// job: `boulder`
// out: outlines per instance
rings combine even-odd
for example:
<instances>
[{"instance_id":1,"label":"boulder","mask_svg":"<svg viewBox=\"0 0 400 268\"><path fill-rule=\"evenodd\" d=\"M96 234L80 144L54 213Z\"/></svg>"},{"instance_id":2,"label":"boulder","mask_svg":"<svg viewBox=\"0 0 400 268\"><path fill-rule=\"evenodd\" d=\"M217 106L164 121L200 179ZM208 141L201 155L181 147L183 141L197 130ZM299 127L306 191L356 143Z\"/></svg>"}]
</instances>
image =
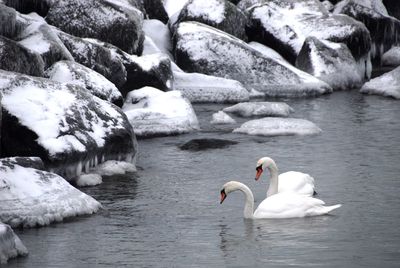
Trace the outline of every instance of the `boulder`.
<instances>
[{"instance_id":1,"label":"boulder","mask_svg":"<svg viewBox=\"0 0 400 268\"><path fill-rule=\"evenodd\" d=\"M124 104L123 109L134 128L136 135L144 137L172 135L187 133L199 129L199 124L195 113L190 103L182 97L181 93L178 91L163 92L155 88L145 87L141 89L133 91L128 94Z\"/></svg>"},{"instance_id":2,"label":"boulder","mask_svg":"<svg viewBox=\"0 0 400 268\"><path fill-rule=\"evenodd\" d=\"M296 67L308 73L329 84L334 90L343 89L360 88L364 81L370 79L372 66L368 61L369 66L367 68L362 64L364 63L358 64L345 44L340 44L327 41L321 41L314 37L307 37L296 60Z\"/></svg>"},{"instance_id":3,"label":"boulder","mask_svg":"<svg viewBox=\"0 0 400 268\"><path fill-rule=\"evenodd\" d=\"M26 256L28 253L28 251L19 238L13 231L9 225L0 222L0 264L6 264L9 259L14 258L20 256Z\"/></svg>"},{"instance_id":4,"label":"boulder","mask_svg":"<svg viewBox=\"0 0 400 268\"><path fill-rule=\"evenodd\" d=\"M63 83L68 83L77 85L88 90L92 94L102 99L113 103L121 107L123 103L123 99L121 94L118 90L116 86L100 74L78 63L71 61L59 61L46 70L45 76L51 80L56 81Z\"/></svg>"},{"instance_id":5,"label":"boulder","mask_svg":"<svg viewBox=\"0 0 400 268\"><path fill-rule=\"evenodd\" d=\"M283 0L271 0L259 5L251 6L247 9L250 15L250 24L247 30L247 34L250 40L256 41L265 45L275 50L291 63L294 64L306 38L311 35L321 40L326 40L346 44L352 53L353 57L357 60L367 56L371 46L371 41L369 33L366 27L361 23L345 15L334 15L328 12L320 2L316 0L303 0L299 1Z\"/></svg>"},{"instance_id":6,"label":"boulder","mask_svg":"<svg viewBox=\"0 0 400 268\"><path fill-rule=\"evenodd\" d=\"M400 46L395 46L390 49L382 55L382 62L381 62L383 66L400 66Z\"/></svg>"},{"instance_id":7,"label":"boulder","mask_svg":"<svg viewBox=\"0 0 400 268\"><path fill-rule=\"evenodd\" d=\"M126 75L127 75L125 67L121 61L117 59L112 55L112 51L104 47L100 44L89 39L85 39L73 36L68 34L61 31L57 31L58 36L69 51L73 57L75 61L101 74L109 80L119 88L122 88L126 81Z\"/></svg>"},{"instance_id":8,"label":"boulder","mask_svg":"<svg viewBox=\"0 0 400 268\"><path fill-rule=\"evenodd\" d=\"M54 1L54 3L47 13L46 20L49 24L53 25L70 34L80 37L88 37L98 39L115 45L128 53L140 55L142 51L142 46L144 37L142 27L143 13L125 1L89 0L78 0L74 1L64 0Z\"/></svg>"},{"instance_id":9,"label":"boulder","mask_svg":"<svg viewBox=\"0 0 400 268\"><path fill-rule=\"evenodd\" d=\"M261 117L269 116L284 117L288 117L290 113L294 111L290 106L283 102L242 102L229 107L224 108L222 111L232 113L239 116L244 117L263 116Z\"/></svg>"},{"instance_id":10,"label":"boulder","mask_svg":"<svg viewBox=\"0 0 400 268\"><path fill-rule=\"evenodd\" d=\"M372 40L371 57L378 64L380 64L382 54L393 46L400 43L400 21L393 17L389 16L387 11L381 0L344 0L335 5L334 14L346 14L365 24L371 35Z\"/></svg>"},{"instance_id":11,"label":"boulder","mask_svg":"<svg viewBox=\"0 0 400 268\"><path fill-rule=\"evenodd\" d=\"M211 118L210 124L216 125L229 124L235 124L236 122L234 119L223 111L218 111L212 115L212 120Z\"/></svg>"},{"instance_id":12,"label":"boulder","mask_svg":"<svg viewBox=\"0 0 400 268\"><path fill-rule=\"evenodd\" d=\"M206 1L202 0L190 0L181 11L178 18L178 22L191 21L197 21L221 30L247 42L247 38L245 28L247 21L247 17L245 13L227 0L210 0Z\"/></svg>"},{"instance_id":13,"label":"boulder","mask_svg":"<svg viewBox=\"0 0 400 268\"><path fill-rule=\"evenodd\" d=\"M59 174L71 181L83 171L88 171L90 167L110 159L125 159L130 162L134 158L137 149L135 136L132 128L123 112L117 107L90 94L86 89L76 85L60 83L43 78L37 78L0 70L0 91L3 97L2 102L3 115L1 139L2 157L19 156L38 156L43 160L47 169Z\"/></svg>"},{"instance_id":14,"label":"boulder","mask_svg":"<svg viewBox=\"0 0 400 268\"><path fill-rule=\"evenodd\" d=\"M101 208L101 204L91 197L83 193L72 186L64 179L56 174L31 168L26 168L15 164L5 163L0 160L0 220L12 227L29 227L42 226L61 221L65 218L75 217L75 216L94 213Z\"/></svg>"},{"instance_id":15,"label":"boulder","mask_svg":"<svg viewBox=\"0 0 400 268\"><path fill-rule=\"evenodd\" d=\"M251 47L243 41L209 26L195 22L184 22L179 24L175 34L174 42L176 63L183 69L188 72L195 72L222 77L239 81L249 90L255 89L264 93L270 96L313 96L331 92L332 89L325 83L317 79L312 76L297 69L292 66L288 67L264 55Z\"/></svg>"},{"instance_id":16,"label":"boulder","mask_svg":"<svg viewBox=\"0 0 400 268\"><path fill-rule=\"evenodd\" d=\"M156 19L166 24L168 23L169 17L163 5L164 0L144 0L144 7L146 11L146 13L150 19Z\"/></svg>"},{"instance_id":17,"label":"boulder","mask_svg":"<svg viewBox=\"0 0 400 268\"><path fill-rule=\"evenodd\" d=\"M22 30L15 39L21 45L39 54L42 58L45 64L45 69L49 67L54 63L61 60L73 60L72 56L51 27L40 17L35 14L25 15L19 14L18 18L22 25Z\"/></svg>"},{"instance_id":18,"label":"boulder","mask_svg":"<svg viewBox=\"0 0 400 268\"><path fill-rule=\"evenodd\" d=\"M16 72L22 73L35 76L44 76L44 64L43 60L38 53L35 52L28 49L14 41L0 35L0 69Z\"/></svg>"},{"instance_id":19,"label":"boulder","mask_svg":"<svg viewBox=\"0 0 400 268\"><path fill-rule=\"evenodd\" d=\"M4 164L11 165L18 165L22 167L29 168L31 168L39 170L46 171L45 168L43 161L38 157L10 157L6 158L1 158L1 162Z\"/></svg>"},{"instance_id":20,"label":"boulder","mask_svg":"<svg viewBox=\"0 0 400 268\"><path fill-rule=\"evenodd\" d=\"M1 3L1 0L0 2L0 23L1 21L0 28L0 35L3 36L7 37L12 39L14 37L18 34L19 28L18 30L17 13L14 8L10 8Z\"/></svg>"},{"instance_id":21,"label":"boulder","mask_svg":"<svg viewBox=\"0 0 400 268\"><path fill-rule=\"evenodd\" d=\"M360 91L361 93L379 95L387 97L391 97L395 99L400 99L400 67L397 68L378 77L372 79L363 85Z\"/></svg>"}]
</instances>

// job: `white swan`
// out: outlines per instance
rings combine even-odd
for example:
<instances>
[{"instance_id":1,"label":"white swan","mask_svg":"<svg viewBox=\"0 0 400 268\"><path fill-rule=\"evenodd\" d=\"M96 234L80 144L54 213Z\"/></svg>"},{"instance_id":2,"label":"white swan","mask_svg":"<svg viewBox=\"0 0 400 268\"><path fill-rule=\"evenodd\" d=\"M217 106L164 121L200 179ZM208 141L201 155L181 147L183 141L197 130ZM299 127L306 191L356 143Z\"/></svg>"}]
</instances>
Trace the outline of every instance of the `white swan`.
<instances>
[{"instance_id":1,"label":"white swan","mask_svg":"<svg viewBox=\"0 0 400 268\"><path fill-rule=\"evenodd\" d=\"M312 196L317 193L315 191L314 178L307 174L301 172L291 171L283 173L278 176L278 168L273 159L266 157L261 157L257 162L256 169L256 173L255 180L258 180L266 167L270 171L271 177L271 181L270 186L267 190L267 197L277 193L287 192L289 191L308 196ZM279 186L275 185L274 176L278 177L276 184L279 180Z\"/></svg>"},{"instance_id":2,"label":"white swan","mask_svg":"<svg viewBox=\"0 0 400 268\"><path fill-rule=\"evenodd\" d=\"M221 196L220 203L222 203L230 192L238 190L242 191L245 195L244 218L252 219L273 218L291 218L311 216L324 215L335 209L340 207L342 205L339 204L331 206L324 206L324 201L311 197L289 192L275 194L263 200L253 214L254 202L254 197L250 189L242 183L235 181L225 183L221 191Z\"/></svg>"}]
</instances>

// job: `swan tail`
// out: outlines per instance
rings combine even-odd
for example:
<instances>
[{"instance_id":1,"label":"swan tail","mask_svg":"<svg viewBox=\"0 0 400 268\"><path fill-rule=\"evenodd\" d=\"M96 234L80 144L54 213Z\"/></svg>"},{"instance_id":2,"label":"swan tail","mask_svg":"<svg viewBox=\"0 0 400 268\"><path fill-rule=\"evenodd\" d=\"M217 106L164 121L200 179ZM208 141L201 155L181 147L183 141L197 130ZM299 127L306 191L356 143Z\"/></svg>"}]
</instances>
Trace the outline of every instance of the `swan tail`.
<instances>
[{"instance_id":1,"label":"swan tail","mask_svg":"<svg viewBox=\"0 0 400 268\"><path fill-rule=\"evenodd\" d=\"M321 206L315 207L307 212L306 215L307 216L314 216L323 215L327 214L336 209L342 206L341 204L336 204L338 205L326 206Z\"/></svg>"},{"instance_id":2,"label":"swan tail","mask_svg":"<svg viewBox=\"0 0 400 268\"><path fill-rule=\"evenodd\" d=\"M324 206L325 213L323 214L326 214L336 209L341 207L343 205L339 204L335 204L337 205L328 206Z\"/></svg>"}]
</instances>

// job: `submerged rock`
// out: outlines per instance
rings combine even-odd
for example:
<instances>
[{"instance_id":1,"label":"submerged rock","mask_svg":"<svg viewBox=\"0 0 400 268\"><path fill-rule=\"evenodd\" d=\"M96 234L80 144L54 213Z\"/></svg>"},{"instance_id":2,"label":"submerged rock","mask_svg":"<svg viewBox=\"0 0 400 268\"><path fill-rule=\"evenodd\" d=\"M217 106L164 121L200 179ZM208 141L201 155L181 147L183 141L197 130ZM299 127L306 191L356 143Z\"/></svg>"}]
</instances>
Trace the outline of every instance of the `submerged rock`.
<instances>
[{"instance_id":1,"label":"submerged rock","mask_svg":"<svg viewBox=\"0 0 400 268\"><path fill-rule=\"evenodd\" d=\"M200 22L221 30L247 42L247 38L245 28L247 21L247 17L245 13L227 0L190 0L181 11L178 18L178 22L191 21L195 21Z\"/></svg>"},{"instance_id":2,"label":"submerged rock","mask_svg":"<svg viewBox=\"0 0 400 268\"><path fill-rule=\"evenodd\" d=\"M400 67L398 67L391 71L373 79L363 85L360 91L362 93L378 95L395 98L396 99L400 99Z\"/></svg>"},{"instance_id":3,"label":"submerged rock","mask_svg":"<svg viewBox=\"0 0 400 268\"><path fill-rule=\"evenodd\" d=\"M196 73L188 73L176 71L174 73L174 88L182 93L182 95L193 103L202 103L206 102L217 103L234 103L249 100L249 91L239 82L234 80L228 79Z\"/></svg>"},{"instance_id":4,"label":"submerged rock","mask_svg":"<svg viewBox=\"0 0 400 268\"><path fill-rule=\"evenodd\" d=\"M352 53L353 57L357 60L366 56L370 50L371 44L371 39L367 28L361 23L345 15L334 15L328 12L318 0L303 0L299 1L283 0L260 1L258 5L249 5L245 6L250 14L251 23L247 32L249 39L262 43L272 48L278 52L286 59L293 64L307 37L313 36L320 40L326 40L346 44Z\"/></svg>"},{"instance_id":5,"label":"submerged rock","mask_svg":"<svg viewBox=\"0 0 400 268\"><path fill-rule=\"evenodd\" d=\"M56 174L30 168L26 168L5 162L0 161L0 220L12 227L29 227L42 226L61 221L65 218L74 217L79 215L90 214L94 213L100 209L101 204L91 197L83 193L72 186L65 180Z\"/></svg>"},{"instance_id":6,"label":"submerged rock","mask_svg":"<svg viewBox=\"0 0 400 268\"><path fill-rule=\"evenodd\" d=\"M296 60L296 67L328 83L334 90L341 89L345 89L358 88L362 85L364 81L370 78L372 68L370 61L367 68L362 64L358 64L345 44L340 44L327 41L321 41L314 37L307 37Z\"/></svg>"},{"instance_id":7,"label":"submerged rock","mask_svg":"<svg viewBox=\"0 0 400 268\"><path fill-rule=\"evenodd\" d=\"M80 37L86 37L98 39L102 41L110 43L120 48L128 53L140 55L142 51L142 45L144 37L142 26L143 14L128 2L121 1L93 0L78 0L74 1L64 0L54 1L54 3L47 13L46 20L49 24L53 25L70 34Z\"/></svg>"},{"instance_id":8,"label":"submerged rock","mask_svg":"<svg viewBox=\"0 0 400 268\"><path fill-rule=\"evenodd\" d=\"M188 72L197 72L236 80L240 82L249 90L255 89L271 96L316 96L333 91L327 84L293 67L288 68L275 60L264 55L239 39L208 26L195 22L184 22L179 24L175 34L175 55L177 64L183 69Z\"/></svg>"},{"instance_id":9,"label":"submerged rock","mask_svg":"<svg viewBox=\"0 0 400 268\"><path fill-rule=\"evenodd\" d=\"M0 222L0 264L6 264L9 259L14 258L20 256L26 256L28 253L28 251L19 238L13 231L9 225L4 224Z\"/></svg>"},{"instance_id":10,"label":"submerged rock","mask_svg":"<svg viewBox=\"0 0 400 268\"><path fill-rule=\"evenodd\" d=\"M181 150L196 151L201 151L211 149L219 149L228 147L228 146L237 144L239 143L235 141L222 139L205 138L203 139L194 139L187 142L179 147Z\"/></svg>"},{"instance_id":11,"label":"submerged rock","mask_svg":"<svg viewBox=\"0 0 400 268\"><path fill-rule=\"evenodd\" d=\"M4 71L0 71L0 91L3 95L2 104L3 111L2 132L2 156L38 156L42 158L47 168L69 179L79 176L82 170L88 171L90 167L109 159L126 159L131 162L137 150L135 136L132 128L123 112L117 107L90 94L87 90L76 85L64 84L46 79L33 77Z\"/></svg>"},{"instance_id":12,"label":"submerged rock","mask_svg":"<svg viewBox=\"0 0 400 268\"><path fill-rule=\"evenodd\" d=\"M242 117L263 116L268 116L287 117L294 110L290 106L283 102L244 102L228 107L224 108L223 111L235 114Z\"/></svg>"},{"instance_id":13,"label":"submerged rock","mask_svg":"<svg viewBox=\"0 0 400 268\"><path fill-rule=\"evenodd\" d=\"M237 122L231 117L223 111L218 111L218 112L213 114L212 117L212 121L211 119L210 124L233 124Z\"/></svg>"},{"instance_id":14,"label":"submerged rock","mask_svg":"<svg viewBox=\"0 0 400 268\"><path fill-rule=\"evenodd\" d=\"M135 130L135 135L147 137L149 136L172 135L187 133L199 129L199 124L195 113L190 103L185 99L184 99L179 91L163 92L155 88L145 87L144 88L130 92L127 96L123 109Z\"/></svg>"},{"instance_id":15,"label":"submerged rock","mask_svg":"<svg viewBox=\"0 0 400 268\"><path fill-rule=\"evenodd\" d=\"M113 103L121 107L123 103L123 97L114 84L113 84L100 74L78 63L71 61L59 61L51 66L45 73L45 77L57 82L74 84L82 87L87 89L91 93L95 96Z\"/></svg>"},{"instance_id":16,"label":"submerged rock","mask_svg":"<svg viewBox=\"0 0 400 268\"><path fill-rule=\"evenodd\" d=\"M250 135L267 136L296 135L311 135L320 133L321 129L313 123L307 120L302 119L290 118L285 118L268 117L260 119L252 120L244 123L240 127L233 130L234 133L241 133Z\"/></svg>"}]
</instances>

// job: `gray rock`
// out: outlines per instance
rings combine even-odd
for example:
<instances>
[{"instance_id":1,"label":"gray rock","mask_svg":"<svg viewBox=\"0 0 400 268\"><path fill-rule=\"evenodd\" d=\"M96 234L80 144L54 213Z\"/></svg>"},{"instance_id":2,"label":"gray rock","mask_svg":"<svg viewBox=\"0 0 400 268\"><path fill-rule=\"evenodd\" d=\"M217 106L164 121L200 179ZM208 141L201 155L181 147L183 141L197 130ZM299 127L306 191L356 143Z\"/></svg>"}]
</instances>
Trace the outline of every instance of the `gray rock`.
<instances>
[{"instance_id":1,"label":"gray rock","mask_svg":"<svg viewBox=\"0 0 400 268\"><path fill-rule=\"evenodd\" d=\"M227 146L238 144L238 142L230 140L219 139L211 138L204 139L206 138L202 139L194 139L187 142L180 146L178 147L182 150L195 151L202 151L212 149L219 149L229 147Z\"/></svg>"},{"instance_id":2,"label":"gray rock","mask_svg":"<svg viewBox=\"0 0 400 268\"><path fill-rule=\"evenodd\" d=\"M43 161L38 157L11 157L7 158L1 158L0 162L6 165L18 165L27 168L31 168L39 170L45 171L45 167Z\"/></svg>"}]
</instances>

